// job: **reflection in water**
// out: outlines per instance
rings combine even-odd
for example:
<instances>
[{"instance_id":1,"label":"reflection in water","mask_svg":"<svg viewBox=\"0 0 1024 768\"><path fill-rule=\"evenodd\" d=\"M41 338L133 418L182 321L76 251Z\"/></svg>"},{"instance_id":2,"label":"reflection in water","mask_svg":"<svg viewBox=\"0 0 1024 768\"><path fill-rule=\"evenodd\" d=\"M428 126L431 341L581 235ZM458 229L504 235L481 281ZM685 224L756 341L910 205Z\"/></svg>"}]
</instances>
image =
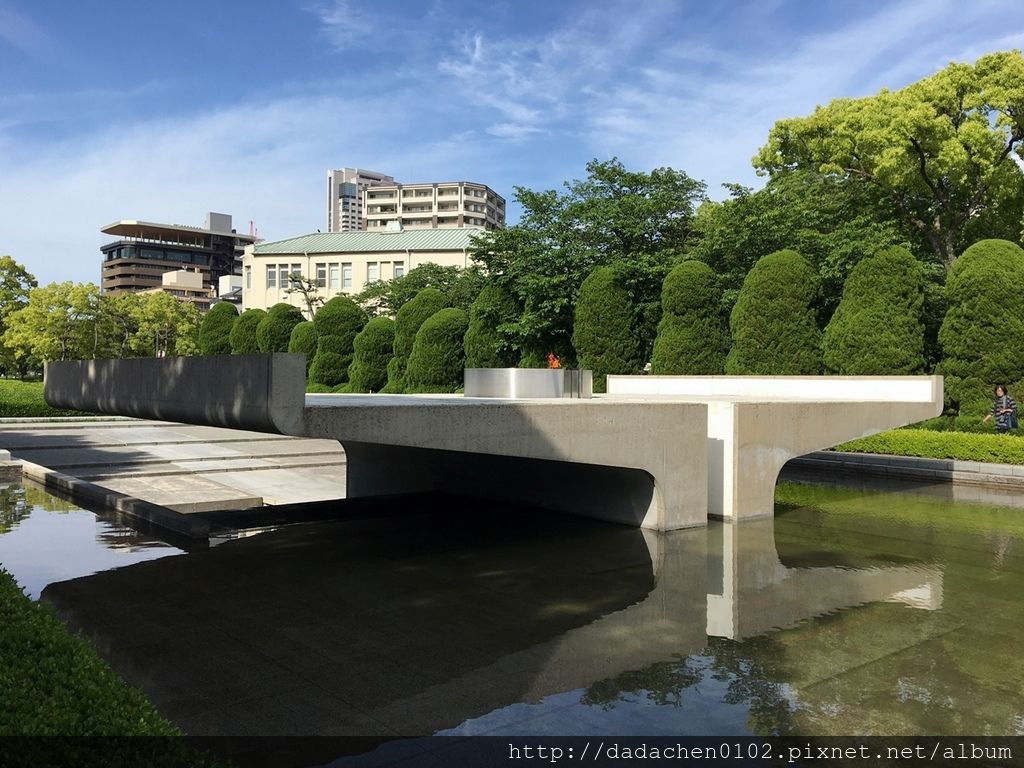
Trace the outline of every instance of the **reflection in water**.
<instances>
[{"instance_id":1,"label":"reflection in water","mask_svg":"<svg viewBox=\"0 0 1024 768\"><path fill-rule=\"evenodd\" d=\"M114 667L187 732L198 735L322 734L368 736L375 742L433 734L641 735L1018 734L1024 731L1024 661L1015 653L1024 621L1024 523L1019 512L895 494L782 484L775 519L658 535L593 521L449 499L386 500L387 517L287 527L182 557L170 558L49 586L44 594L70 623L93 637Z\"/></svg>"},{"instance_id":2,"label":"reflection in water","mask_svg":"<svg viewBox=\"0 0 1024 768\"><path fill-rule=\"evenodd\" d=\"M30 597L37 598L45 586L56 581L73 578L177 553L179 550L107 518L100 517L27 483L0 487L0 566L12 573Z\"/></svg>"}]
</instances>

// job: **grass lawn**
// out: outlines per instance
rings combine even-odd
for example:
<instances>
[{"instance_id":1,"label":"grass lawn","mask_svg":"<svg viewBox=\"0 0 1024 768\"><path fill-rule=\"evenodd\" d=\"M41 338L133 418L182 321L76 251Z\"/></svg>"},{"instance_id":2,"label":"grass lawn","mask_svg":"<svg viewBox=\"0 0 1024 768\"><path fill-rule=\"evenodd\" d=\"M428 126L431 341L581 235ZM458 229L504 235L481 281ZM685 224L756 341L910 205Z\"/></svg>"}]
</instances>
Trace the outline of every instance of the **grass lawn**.
<instances>
[{"instance_id":1,"label":"grass lawn","mask_svg":"<svg viewBox=\"0 0 1024 768\"><path fill-rule=\"evenodd\" d=\"M905 456L1024 465L1024 439L1015 434L971 433L922 429L896 429L849 442L836 447L836 451L857 452Z\"/></svg>"},{"instance_id":2,"label":"grass lawn","mask_svg":"<svg viewBox=\"0 0 1024 768\"><path fill-rule=\"evenodd\" d=\"M43 398L43 383L39 381L24 381L8 379L0 379L0 417L55 417L64 416L95 415L74 411L54 408L46 404Z\"/></svg>"}]
</instances>

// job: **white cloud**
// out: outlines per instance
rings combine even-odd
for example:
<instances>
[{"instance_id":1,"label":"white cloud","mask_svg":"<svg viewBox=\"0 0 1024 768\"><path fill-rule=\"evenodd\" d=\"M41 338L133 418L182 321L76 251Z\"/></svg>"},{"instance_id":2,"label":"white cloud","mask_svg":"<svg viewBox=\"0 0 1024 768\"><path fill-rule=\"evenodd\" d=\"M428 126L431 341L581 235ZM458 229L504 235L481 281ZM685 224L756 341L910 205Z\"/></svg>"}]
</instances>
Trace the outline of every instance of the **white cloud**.
<instances>
[{"instance_id":1,"label":"white cloud","mask_svg":"<svg viewBox=\"0 0 1024 768\"><path fill-rule=\"evenodd\" d=\"M0 7L0 40L23 52L34 56L53 52L56 47L54 40L45 30L28 17L9 8Z\"/></svg>"},{"instance_id":2,"label":"white cloud","mask_svg":"<svg viewBox=\"0 0 1024 768\"><path fill-rule=\"evenodd\" d=\"M354 0L329 0L331 1L308 4L304 9L315 14L321 21L323 34L336 49L345 50L368 47L374 44L371 36L374 32L374 25L371 19Z\"/></svg>"}]
</instances>

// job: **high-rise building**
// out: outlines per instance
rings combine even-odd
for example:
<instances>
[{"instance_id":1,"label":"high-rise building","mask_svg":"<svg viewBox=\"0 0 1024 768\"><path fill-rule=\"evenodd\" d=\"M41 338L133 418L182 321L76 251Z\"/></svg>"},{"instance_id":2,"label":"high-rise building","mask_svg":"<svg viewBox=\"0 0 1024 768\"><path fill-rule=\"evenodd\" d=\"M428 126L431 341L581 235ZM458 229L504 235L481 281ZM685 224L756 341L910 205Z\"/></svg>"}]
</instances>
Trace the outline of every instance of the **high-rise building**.
<instances>
[{"instance_id":1,"label":"high-rise building","mask_svg":"<svg viewBox=\"0 0 1024 768\"><path fill-rule=\"evenodd\" d=\"M121 220L102 228L101 232L119 238L102 246L101 286L104 293L113 295L162 288L162 273L184 269L201 273L204 289L215 290L220 276L241 274L241 258L245 246L256 241L256 236L238 234L232 228L231 215L210 212L203 227L161 224L136 220Z\"/></svg>"},{"instance_id":2,"label":"high-rise building","mask_svg":"<svg viewBox=\"0 0 1024 768\"><path fill-rule=\"evenodd\" d=\"M363 193L367 188L381 184L392 184L395 180L390 176L372 171L356 168L343 168L328 171L327 196L327 232L336 232L366 230L366 224L363 214Z\"/></svg>"},{"instance_id":3,"label":"high-rise building","mask_svg":"<svg viewBox=\"0 0 1024 768\"><path fill-rule=\"evenodd\" d=\"M387 228L412 229L478 227L486 229L496 229L505 227L505 199L484 184L465 181L410 184L381 184L366 188L363 193L366 231L382 231Z\"/></svg>"}]
</instances>

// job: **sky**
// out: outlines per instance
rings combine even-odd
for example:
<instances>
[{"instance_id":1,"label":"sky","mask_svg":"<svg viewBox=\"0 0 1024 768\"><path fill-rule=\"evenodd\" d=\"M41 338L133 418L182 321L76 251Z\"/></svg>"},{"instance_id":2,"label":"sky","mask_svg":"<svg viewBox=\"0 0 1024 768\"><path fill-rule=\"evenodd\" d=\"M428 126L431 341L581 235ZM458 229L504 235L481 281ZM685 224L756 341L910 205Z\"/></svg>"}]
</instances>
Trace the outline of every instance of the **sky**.
<instances>
[{"instance_id":1,"label":"sky","mask_svg":"<svg viewBox=\"0 0 1024 768\"><path fill-rule=\"evenodd\" d=\"M750 163L776 120L809 114L817 104L901 87L956 61L972 61L991 51L1024 48L1024 17L1016 0L961 2L950 0L762 0L751 2L672 0L517 0L513 2L470 0L275 0L266 4L235 0L131 0L0 0L0 254L11 254L43 283L66 280L99 282L101 227L122 218L201 226L207 210L230 213L239 232L253 222L260 237L273 241L326 228L326 170L354 166L386 173L405 183L470 179L490 186L509 200L509 224L518 218L514 188L553 189L584 175L587 161L617 157L632 171L671 166L707 183L710 197L724 198L723 182L762 186Z\"/></svg>"}]
</instances>

